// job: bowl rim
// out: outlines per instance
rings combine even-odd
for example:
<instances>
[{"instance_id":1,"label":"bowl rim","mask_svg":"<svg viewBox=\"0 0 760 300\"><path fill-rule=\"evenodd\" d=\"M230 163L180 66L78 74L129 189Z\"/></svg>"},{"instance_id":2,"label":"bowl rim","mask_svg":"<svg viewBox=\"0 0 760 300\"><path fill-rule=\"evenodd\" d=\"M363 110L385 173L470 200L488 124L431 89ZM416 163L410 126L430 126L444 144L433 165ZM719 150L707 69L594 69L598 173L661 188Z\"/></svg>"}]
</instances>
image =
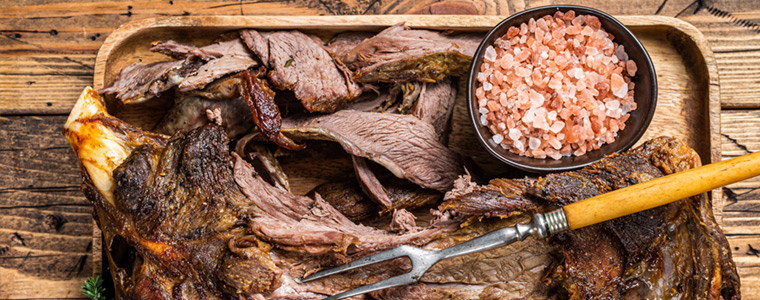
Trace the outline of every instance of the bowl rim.
<instances>
[{"instance_id":1,"label":"bowl rim","mask_svg":"<svg viewBox=\"0 0 760 300\"><path fill-rule=\"evenodd\" d=\"M648 112L644 115L645 119L636 133L621 147L608 155L625 151L631 148L635 143L639 141L648 128L654 115L657 103L658 87L655 69L649 54L636 36L621 22L609 14L594 8L577 5L548 5L528 9L511 15L492 27L482 40L473 56L468 77L466 90L467 106L471 123L474 127L476 135L481 145L485 147L488 152L502 162L510 166L526 171L538 173L547 173L573 170L584 167L597 161L605 156L585 162L564 166L548 167L536 166L515 161L500 154L486 141L488 137L484 137L478 128L484 126L479 123L473 107L474 95L473 82L476 78L476 60L490 43L487 43L497 31L520 16L544 10L564 11L571 10L582 10L586 14L590 13L598 17L602 17L618 27L631 38L631 42L642 51L645 61L646 68L652 79L651 94L652 103ZM554 14L547 11L547 15ZM591 151L599 151L599 149Z\"/></svg>"}]
</instances>

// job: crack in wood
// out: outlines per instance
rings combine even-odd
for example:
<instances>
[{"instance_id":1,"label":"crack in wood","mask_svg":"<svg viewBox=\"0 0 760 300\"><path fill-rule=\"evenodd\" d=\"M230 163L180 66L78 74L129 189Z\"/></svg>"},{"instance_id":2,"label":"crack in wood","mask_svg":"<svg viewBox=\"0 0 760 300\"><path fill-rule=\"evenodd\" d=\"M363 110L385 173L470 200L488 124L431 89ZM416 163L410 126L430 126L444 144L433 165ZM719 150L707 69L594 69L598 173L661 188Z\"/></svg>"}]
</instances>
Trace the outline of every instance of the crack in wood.
<instances>
[{"instance_id":1,"label":"crack in wood","mask_svg":"<svg viewBox=\"0 0 760 300\"><path fill-rule=\"evenodd\" d=\"M22 259L26 260L32 258L32 259L37 258L58 257L69 257L72 255L68 254L47 254L35 255L31 255L31 251L28 251L26 255L22 256L0 256L0 260L13 259ZM1 251L3 249L1 248L0 248Z\"/></svg>"},{"instance_id":2,"label":"crack in wood","mask_svg":"<svg viewBox=\"0 0 760 300\"><path fill-rule=\"evenodd\" d=\"M20 269L28 259L29 257L30 259L31 251L28 251L26 255L24 257L20 264L18 265L17 269Z\"/></svg>"},{"instance_id":3,"label":"crack in wood","mask_svg":"<svg viewBox=\"0 0 760 300\"><path fill-rule=\"evenodd\" d=\"M0 194L18 191L44 192L56 193L59 192L67 192L76 191L80 190L80 185L74 186L62 186L40 187L16 187L4 188L0 189Z\"/></svg>"},{"instance_id":4,"label":"crack in wood","mask_svg":"<svg viewBox=\"0 0 760 300\"><path fill-rule=\"evenodd\" d=\"M663 0L663 1L659 6L655 12L654 14L657 15L660 13L668 1L669 0Z\"/></svg>"},{"instance_id":5,"label":"crack in wood","mask_svg":"<svg viewBox=\"0 0 760 300\"><path fill-rule=\"evenodd\" d=\"M373 0L364 11L364 12L361 14L366 15L369 11L375 4L380 2L380 0Z\"/></svg>"},{"instance_id":6,"label":"crack in wood","mask_svg":"<svg viewBox=\"0 0 760 300\"><path fill-rule=\"evenodd\" d=\"M692 6L696 4L697 6L697 7L694 12L695 15L697 11L698 11L700 7L699 0L695 0L685 7L674 16L676 18L677 18Z\"/></svg>"},{"instance_id":7,"label":"crack in wood","mask_svg":"<svg viewBox=\"0 0 760 300\"><path fill-rule=\"evenodd\" d=\"M325 0L319 0L319 3L331 14L335 15L336 13L329 7L328 2L327 4Z\"/></svg>"},{"instance_id":8,"label":"crack in wood","mask_svg":"<svg viewBox=\"0 0 760 300\"><path fill-rule=\"evenodd\" d=\"M67 72L45 73L20 73L6 72L2 72L4 73L0 73L0 75L15 76L54 76L77 77L93 77L93 76L92 72L83 73L71 72Z\"/></svg>"},{"instance_id":9,"label":"crack in wood","mask_svg":"<svg viewBox=\"0 0 760 300\"><path fill-rule=\"evenodd\" d=\"M745 195L753 193L758 190L760 190L760 187L751 188L746 191L742 193L737 193L733 191L733 189L728 188L724 187L723 190L725 196L726 194L726 201L730 201L732 203L724 205L724 212L750 212L755 213L760 211L744 210L734 210L730 209L730 205L736 204L740 201L738 198Z\"/></svg>"},{"instance_id":10,"label":"crack in wood","mask_svg":"<svg viewBox=\"0 0 760 300\"><path fill-rule=\"evenodd\" d=\"M733 16L730 12L719 9L713 6L702 4L704 8L705 8L707 12L714 16L726 19L735 24L741 27L743 27L760 34L760 24L749 20L740 18Z\"/></svg>"},{"instance_id":11,"label":"crack in wood","mask_svg":"<svg viewBox=\"0 0 760 300\"><path fill-rule=\"evenodd\" d=\"M744 145L738 142L739 141L735 139L726 134L722 133L720 135L726 138L731 142L742 150L747 153L751 153L747 147L747 146Z\"/></svg>"},{"instance_id":12,"label":"crack in wood","mask_svg":"<svg viewBox=\"0 0 760 300\"><path fill-rule=\"evenodd\" d=\"M75 275L80 274L84 269L85 264L87 259L87 255L82 255L77 262L77 263L72 266L69 271L66 277L67 278L71 278ZM77 270L76 274L73 271Z\"/></svg>"},{"instance_id":13,"label":"crack in wood","mask_svg":"<svg viewBox=\"0 0 760 300\"><path fill-rule=\"evenodd\" d=\"M83 207L88 207L92 206L88 203L88 204L64 203L63 203L61 204L55 204L33 205L26 205L4 206L0 206L0 210L21 209L30 209L43 208L60 207L64 206Z\"/></svg>"},{"instance_id":14,"label":"crack in wood","mask_svg":"<svg viewBox=\"0 0 760 300\"><path fill-rule=\"evenodd\" d=\"M753 48L751 49L745 49L727 50L714 50L713 53L725 54L728 53L736 53L755 52L760 51L760 48Z\"/></svg>"},{"instance_id":15,"label":"crack in wood","mask_svg":"<svg viewBox=\"0 0 760 300\"><path fill-rule=\"evenodd\" d=\"M18 243L25 247L26 247L25 241L23 237L16 232L13 232L12 234L11 241Z\"/></svg>"},{"instance_id":16,"label":"crack in wood","mask_svg":"<svg viewBox=\"0 0 760 300\"><path fill-rule=\"evenodd\" d=\"M14 148L0 149L0 152L7 152L26 151L38 151L57 150L68 149L71 147L65 146L57 146L55 147L51 147L31 148Z\"/></svg>"},{"instance_id":17,"label":"crack in wood","mask_svg":"<svg viewBox=\"0 0 760 300\"><path fill-rule=\"evenodd\" d=\"M94 67L81 62L70 58L65 56L62 58L67 61L72 62L86 68L86 69L93 70L94 70Z\"/></svg>"},{"instance_id":18,"label":"crack in wood","mask_svg":"<svg viewBox=\"0 0 760 300\"><path fill-rule=\"evenodd\" d=\"M724 209L726 208L725 207L731 204L734 204L738 202L737 197L738 195L731 189L723 186L722 190L725 197L724 204Z\"/></svg>"},{"instance_id":19,"label":"crack in wood","mask_svg":"<svg viewBox=\"0 0 760 300\"><path fill-rule=\"evenodd\" d=\"M43 48L43 47L37 44L20 40L19 38L16 38L12 36L8 35L5 35L3 36L11 40L21 43L37 47L38 48Z\"/></svg>"},{"instance_id":20,"label":"crack in wood","mask_svg":"<svg viewBox=\"0 0 760 300\"><path fill-rule=\"evenodd\" d=\"M757 257L760 257L760 250L753 248L749 243L748 245L748 251L745 253L748 255L753 255Z\"/></svg>"}]
</instances>

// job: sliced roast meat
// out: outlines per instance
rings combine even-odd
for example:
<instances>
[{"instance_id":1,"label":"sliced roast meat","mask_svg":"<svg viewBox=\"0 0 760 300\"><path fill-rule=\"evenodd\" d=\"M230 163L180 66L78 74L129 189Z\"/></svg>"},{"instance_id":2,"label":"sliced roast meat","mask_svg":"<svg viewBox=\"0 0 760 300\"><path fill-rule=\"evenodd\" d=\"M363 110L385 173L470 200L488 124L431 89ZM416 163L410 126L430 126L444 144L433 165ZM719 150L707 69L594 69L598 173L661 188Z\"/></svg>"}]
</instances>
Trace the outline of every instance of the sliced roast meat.
<instances>
[{"instance_id":1,"label":"sliced roast meat","mask_svg":"<svg viewBox=\"0 0 760 300\"><path fill-rule=\"evenodd\" d=\"M330 115L295 119L284 119L282 132L294 137L329 140L337 142L351 155L367 158L385 167L397 177L406 179L422 187L444 192L450 189L458 175L464 174L464 169L458 155L440 143L432 125L421 121L414 116L342 110Z\"/></svg>"},{"instance_id":2,"label":"sliced roast meat","mask_svg":"<svg viewBox=\"0 0 760 300\"><path fill-rule=\"evenodd\" d=\"M364 195L357 182L353 180L347 181L338 181L325 183L318 186L308 193L312 198L317 197L313 194L318 194L332 206L336 208L339 212L354 222L359 222L378 215L378 209L377 205Z\"/></svg>"},{"instance_id":3,"label":"sliced roast meat","mask_svg":"<svg viewBox=\"0 0 760 300\"><path fill-rule=\"evenodd\" d=\"M533 199L525 195L525 191L530 181L525 180L497 179L491 180L489 184L484 186L480 186L470 180L470 175L462 177L455 182L454 188L445 195L445 201L440 208L443 211L451 210L456 211L457 215L465 217L478 217L482 216L491 217L506 217L528 213L535 211L539 208Z\"/></svg>"},{"instance_id":4,"label":"sliced roast meat","mask_svg":"<svg viewBox=\"0 0 760 300\"><path fill-rule=\"evenodd\" d=\"M389 226L389 231L404 234L402 233L413 232L420 231L422 228L416 225L416 216L407 210L402 208L393 211L392 220Z\"/></svg>"},{"instance_id":5,"label":"sliced roast meat","mask_svg":"<svg viewBox=\"0 0 760 300\"><path fill-rule=\"evenodd\" d=\"M261 33L255 30L240 30L240 36L243 41L252 52L257 56L258 56L264 66L268 68L270 67L269 60L270 59L269 52L269 44L268 39L270 32L265 32Z\"/></svg>"},{"instance_id":6,"label":"sliced roast meat","mask_svg":"<svg viewBox=\"0 0 760 300\"><path fill-rule=\"evenodd\" d=\"M391 87L379 89L377 92L365 92L354 102L343 108L346 110L351 110L367 112L394 113L398 112L399 103L398 102L398 96L401 92L401 89L399 85L392 85Z\"/></svg>"},{"instance_id":7,"label":"sliced roast meat","mask_svg":"<svg viewBox=\"0 0 760 300\"><path fill-rule=\"evenodd\" d=\"M348 52L352 50L359 44L363 41L374 36L375 34L371 32L361 32L357 31L355 32L344 32L337 34L331 38L326 47L329 52L335 57L340 59L345 56Z\"/></svg>"},{"instance_id":8,"label":"sliced roast meat","mask_svg":"<svg viewBox=\"0 0 760 300\"><path fill-rule=\"evenodd\" d=\"M441 193L436 191L422 188L405 180L397 178L394 176L383 176L382 182L375 174L375 171L370 168L368 160L362 157L352 156L352 161L356 176L360 186L364 193L373 201L381 206L380 212L383 213L398 209L412 209L436 203L441 197Z\"/></svg>"},{"instance_id":9,"label":"sliced roast meat","mask_svg":"<svg viewBox=\"0 0 760 300\"><path fill-rule=\"evenodd\" d=\"M111 94L115 94L116 98L126 104L132 104L144 102L154 98L160 97L162 93L167 91L178 85L187 75L193 73L199 66L199 64L185 61L173 61L169 62L161 62L149 64L144 64L137 62L124 68L114 82L112 86L100 90L101 93Z\"/></svg>"},{"instance_id":10,"label":"sliced roast meat","mask_svg":"<svg viewBox=\"0 0 760 300\"><path fill-rule=\"evenodd\" d=\"M167 135L171 135L179 130L188 131L210 123L206 110L214 111L218 110L221 121L221 125L230 138L242 135L251 130L253 124L251 115L245 102L240 98L218 101L195 96L188 96L177 99L175 104L152 130Z\"/></svg>"},{"instance_id":11,"label":"sliced roast meat","mask_svg":"<svg viewBox=\"0 0 760 300\"><path fill-rule=\"evenodd\" d=\"M416 82L407 82L396 84L402 93L402 101L398 108L398 112L404 114L408 114L412 109L415 105L418 99L424 83Z\"/></svg>"},{"instance_id":12,"label":"sliced roast meat","mask_svg":"<svg viewBox=\"0 0 760 300\"><path fill-rule=\"evenodd\" d=\"M451 128L451 123L456 97L456 87L448 78L435 83L425 83L422 87L417 101L412 112L412 114L424 121L432 124L435 129L440 141L446 145L448 141L448 134Z\"/></svg>"},{"instance_id":13,"label":"sliced roast meat","mask_svg":"<svg viewBox=\"0 0 760 300\"><path fill-rule=\"evenodd\" d=\"M709 199L703 194L689 199L592 226L554 236L550 241L560 247L562 258L546 277L560 283L564 291L574 299L601 298L665 298L664 291L676 291L681 297L699 299L717 298L720 294L726 299L739 298L739 283L728 245L712 214ZM577 171L554 174L535 180L493 180L488 186L479 186L463 181L457 183L455 189L449 193L441 209L453 211L455 215L474 216L489 212L491 216L503 217L537 210L541 211L578 201L630 185L698 166L699 156L682 142L673 138L657 138L623 154L608 157ZM691 280L692 276L709 280ZM492 210L495 206L503 209Z\"/></svg>"},{"instance_id":14,"label":"sliced roast meat","mask_svg":"<svg viewBox=\"0 0 760 300\"><path fill-rule=\"evenodd\" d=\"M267 82L250 73L242 72L243 83L240 93L248 106L253 117L253 122L264 137L280 146L290 150L302 150L306 145L299 145L289 138L281 133L280 130L282 119L278 108L274 101L274 92L268 86Z\"/></svg>"},{"instance_id":15,"label":"sliced roast meat","mask_svg":"<svg viewBox=\"0 0 760 300\"><path fill-rule=\"evenodd\" d=\"M209 61L198 69L195 73L185 77L179 85L177 89L181 92L186 92L203 89L207 85L220 78L227 75L247 70L256 66L257 64L254 60L248 57L224 56Z\"/></svg>"},{"instance_id":16,"label":"sliced roast meat","mask_svg":"<svg viewBox=\"0 0 760 300\"><path fill-rule=\"evenodd\" d=\"M467 72L474 54L482 39L482 35L473 33L448 35L435 31L415 29L411 29L401 24L397 24L382 31L375 36L365 40L360 43L350 51L339 57L355 74L355 79L360 82L370 82L383 81L387 82L432 81L440 80L447 76L463 75Z\"/></svg>"},{"instance_id":17,"label":"sliced roast meat","mask_svg":"<svg viewBox=\"0 0 760 300\"><path fill-rule=\"evenodd\" d=\"M292 90L305 108L311 112L332 112L345 105L361 94L361 87L354 82L350 73L339 61L334 60L324 48L322 42L318 38L306 35L298 31L275 31L263 35L253 30L243 30L241 35L248 47L262 58L267 60L266 66L270 67L269 78L273 85L280 89ZM266 40L266 51L264 45L264 40Z\"/></svg>"},{"instance_id":18,"label":"sliced roast meat","mask_svg":"<svg viewBox=\"0 0 760 300\"><path fill-rule=\"evenodd\" d=\"M367 159L363 157L352 156L352 161L358 182L366 195L385 209L388 209L393 206L393 202L385 191L383 186L370 168Z\"/></svg>"},{"instance_id":19,"label":"sliced roast meat","mask_svg":"<svg viewBox=\"0 0 760 300\"><path fill-rule=\"evenodd\" d=\"M258 132L251 132L237 141L235 152L240 156L248 159L253 165L253 166L267 182L274 186L285 190L290 191L290 186L288 177L273 152L265 145L254 141L255 137L261 134Z\"/></svg>"},{"instance_id":20,"label":"sliced roast meat","mask_svg":"<svg viewBox=\"0 0 760 300\"><path fill-rule=\"evenodd\" d=\"M192 45L182 44L172 40L166 41L156 41L151 44L150 51L160 53L171 57L177 59L183 59L187 57L192 55L191 53L198 51L198 47ZM214 57L201 52L195 55L203 60L208 60L214 58Z\"/></svg>"},{"instance_id":21,"label":"sliced roast meat","mask_svg":"<svg viewBox=\"0 0 760 300\"><path fill-rule=\"evenodd\" d=\"M178 59L197 58L204 61L207 61L225 56L234 57L251 58L251 53L239 38L200 47L178 43L172 40L161 42L153 42L150 51L157 52Z\"/></svg>"},{"instance_id":22,"label":"sliced roast meat","mask_svg":"<svg viewBox=\"0 0 760 300\"><path fill-rule=\"evenodd\" d=\"M163 93L177 86L181 92L186 92L203 89L208 84L226 75L239 72L253 67L257 64L252 58L250 53L240 39L235 39L199 48L195 46L180 44L173 41L161 42L155 42L151 50L168 55L179 60L171 62L164 62L145 65L138 62L123 69L112 86L100 91L104 93L116 94L116 98L127 104L141 103L159 97Z\"/></svg>"},{"instance_id":23,"label":"sliced roast meat","mask_svg":"<svg viewBox=\"0 0 760 300\"><path fill-rule=\"evenodd\" d=\"M246 196L264 212L252 219L249 225L252 231L263 239L273 242L283 249L315 255L328 253L349 254L359 255L363 253L379 251L403 244L424 244L444 232L444 227L435 227L405 235L394 235L371 227L355 224L316 194L315 199L291 194L286 191L273 187L258 177L249 176L254 172L248 163L238 157L235 165L236 181Z\"/></svg>"},{"instance_id":24,"label":"sliced roast meat","mask_svg":"<svg viewBox=\"0 0 760 300\"><path fill-rule=\"evenodd\" d=\"M195 96L210 100L217 100L221 101L226 100L236 99L241 97L239 91L242 84L242 78L239 76L228 76L217 80L207 85L202 89L189 91L181 93L180 97Z\"/></svg>"}]
</instances>

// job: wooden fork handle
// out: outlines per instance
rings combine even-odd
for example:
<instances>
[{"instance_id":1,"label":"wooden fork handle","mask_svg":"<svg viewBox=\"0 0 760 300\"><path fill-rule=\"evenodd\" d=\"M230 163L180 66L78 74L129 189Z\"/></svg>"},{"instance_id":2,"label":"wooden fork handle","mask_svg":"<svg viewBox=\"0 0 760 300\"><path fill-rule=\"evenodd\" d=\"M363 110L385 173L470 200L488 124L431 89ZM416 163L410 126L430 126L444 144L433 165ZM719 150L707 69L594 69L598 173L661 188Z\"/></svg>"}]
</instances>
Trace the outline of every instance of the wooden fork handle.
<instances>
[{"instance_id":1,"label":"wooden fork handle","mask_svg":"<svg viewBox=\"0 0 760 300\"><path fill-rule=\"evenodd\" d=\"M637 184L567 205L563 207L570 229L576 229L652 208L683 199L756 176L760 175L760 152L754 153L680 172Z\"/></svg>"}]
</instances>

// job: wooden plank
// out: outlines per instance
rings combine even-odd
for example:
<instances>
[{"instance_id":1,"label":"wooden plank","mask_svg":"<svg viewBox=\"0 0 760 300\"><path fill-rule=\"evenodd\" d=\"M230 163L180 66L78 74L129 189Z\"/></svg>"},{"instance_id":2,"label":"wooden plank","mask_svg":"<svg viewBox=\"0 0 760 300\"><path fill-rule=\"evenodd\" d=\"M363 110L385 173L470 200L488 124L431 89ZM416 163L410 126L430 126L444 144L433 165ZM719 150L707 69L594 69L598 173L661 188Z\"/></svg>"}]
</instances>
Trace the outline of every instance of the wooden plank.
<instances>
[{"instance_id":1,"label":"wooden plank","mask_svg":"<svg viewBox=\"0 0 760 300\"><path fill-rule=\"evenodd\" d=\"M729 241L742 283L742 293L745 299L757 299L760 294L760 254L750 251L750 247L760 249L760 186L760 178L756 177L724 188L723 229ZM724 160L752 152L760 151L760 136L757 132L757 128L760 128L760 110L724 110L721 115L721 127L722 149Z\"/></svg>"},{"instance_id":2,"label":"wooden plank","mask_svg":"<svg viewBox=\"0 0 760 300\"><path fill-rule=\"evenodd\" d=\"M11 117L0 117L0 140L4 141L0 147L0 169L4 170L0 176L0 279L0 298L42 298L81 297L79 290L82 281L93 273L92 208L79 189L81 181L76 159L60 132L65 116L36 117L30 116Z\"/></svg>"},{"instance_id":3,"label":"wooden plank","mask_svg":"<svg viewBox=\"0 0 760 300\"><path fill-rule=\"evenodd\" d=\"M743 20L752 20L752 15L755 19L760 13L760 6L752 10L748 9L739 14L733 13L727 17L722 17L705 9L701 10L696 14L684 15L678 18L689 22L699 28L710 43L717 62L721 88L721 100L723 108L760 108L760 100L756 95L760 94L760 33L760 28L756 28L736 25Z\"/></svg>"},{"instance_id":4,"label":"wooden plank","mask_svg":"<svg viewBox=\"0 0 760 300\"><path fill-rule=\"evenodd\" d=\"M67 114L73 105L72 99L77 99L78 95L83 88L92 84L92 75L95 58L92 54L74 54L62 55L40 54L34 56L4 55L0 56L0 87L0 111L4 114L29 114L33 113L58 114Z\"/></svg>"},{"instance_id":5,"label":"wooden plank","mask_svg":"<svg viewBox=\"0 0 760 300\"><path fill-rule=\"evenodd\" d=\"M733 258L737 266L737 271L741 280L741 292L744 299L760 299L760 258L757 253L750 250L750 246L754 249L760 249L760 235L756 231L754 235L740 236L728 235L727 238L731 246Z\"/></svg>"}]
</instances>

